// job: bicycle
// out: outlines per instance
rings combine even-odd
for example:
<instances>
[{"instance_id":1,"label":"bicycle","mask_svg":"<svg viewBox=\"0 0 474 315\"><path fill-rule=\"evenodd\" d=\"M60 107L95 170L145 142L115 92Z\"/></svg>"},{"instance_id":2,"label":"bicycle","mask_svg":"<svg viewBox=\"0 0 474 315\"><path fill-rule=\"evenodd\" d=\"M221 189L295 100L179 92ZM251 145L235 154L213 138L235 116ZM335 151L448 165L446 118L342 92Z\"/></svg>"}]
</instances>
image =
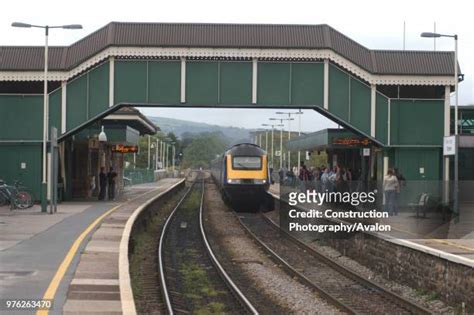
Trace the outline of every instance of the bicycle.
<instances>
[{"instance_id":1,"label":"bicycle","mask_svg":"<svg viewBox=\"0 0 474 315\"><path fill-rule=\"evenodd\" d=\"M25 209L30 207L34 204L31 196L28 192L24 191L19 191L16 186L8 185L3 181L0 180L0 205L4 205L8 203L10 204L10 210L17 209Z\"/></svg>"},{"instance_id":2,"label":"bicycle","mask_svg":"<svg viewBox=\"0 0 474 315\"><path fill-rule=\"evenodd\" d=\"M15 186L19 192L26 195L25 197L28 201L29 199L29 207L32 207L34 204L34 199L35 201L34 195L29 188L23 185L23 183L18 180L14 180L13 182L13 186Z\"/></svg>"}]
</instances>

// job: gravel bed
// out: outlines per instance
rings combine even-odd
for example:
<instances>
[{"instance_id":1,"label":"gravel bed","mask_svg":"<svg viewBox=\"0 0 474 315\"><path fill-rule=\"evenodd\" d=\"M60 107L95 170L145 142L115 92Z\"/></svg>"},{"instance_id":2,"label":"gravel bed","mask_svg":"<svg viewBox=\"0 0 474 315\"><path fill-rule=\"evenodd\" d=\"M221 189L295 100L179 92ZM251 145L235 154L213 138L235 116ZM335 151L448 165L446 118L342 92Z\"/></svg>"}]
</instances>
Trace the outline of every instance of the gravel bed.
<instances>
[{"instance_id":1,"label":"gravel bed","mask_svg":"<svg viewBox=\"0 0 474 315\"><path fill-rule=\"evenodd\" d=\"M245 294L251 293L249 298L262 314L288 313L307 314L340 314L339 310L330 305L314 292L289 276L278 266L249 238L232 212L223 203L221 197L214 184L207 184L206 191L206 203L205 220L212 246L225 268L232 278L237 268L242 277L235 282Z\"/></svg>"},{"instance_id":2,"label":"gravel bed","mask_svg":"<svg viewBox=\"0 0 474 315\"><path fill-rule=\"evenodd\" d=\"M454 308L445 304L445 303L430 296L414 289L408 286L385 279L382 275L376 273L367 267L348 257L343 255L338 251L327 245L323 244L323 241L316 240L310 241L304 240L309 246L316 249L332 259L337 261L342 265L355 271L359 274L379 284L404 297L409 298L415 302L426 307L436 314L457 314ZM272 211L265 214L275 222L279 222L279 211Z\"/></svg>"}]
</instances>

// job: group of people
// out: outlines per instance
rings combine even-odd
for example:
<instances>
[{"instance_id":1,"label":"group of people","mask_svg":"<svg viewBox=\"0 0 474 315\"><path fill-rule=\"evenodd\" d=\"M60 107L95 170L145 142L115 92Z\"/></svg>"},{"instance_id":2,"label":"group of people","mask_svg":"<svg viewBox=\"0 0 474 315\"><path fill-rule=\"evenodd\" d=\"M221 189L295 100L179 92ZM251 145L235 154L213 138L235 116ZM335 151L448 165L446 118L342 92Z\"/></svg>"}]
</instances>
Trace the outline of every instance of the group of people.
<instances>
[{"instance_id":1,"label":"group of people","mask_svg":"<svg viewBox=\"0 0 474 315\"><path fill-rule=\"evenodd\" d=\"M313 189L324 192L350 192L357 191L362 188L354 186L356 177L351 169L336 165L331 168L327 166L323 166L314 168L312 167L308 169L304 162L301 162L299 169L295 168L287 170L283 166L279 171L280 182L287 186L295 187L299 186L302 191L308 189ZM391 168L384 177L383 182L383 189L385 201L385 209L391 216L398 215L400 192L401 187L405 185L405 178L397 168Z\"/></svg>"},{"instance_id":2,"label":"group of people","mask_svg":"<svg viewBox=\"0 0 474 315\"><path fill-rule=\"evenodd\" d=\"M99 194L98 199L101 200L105 200L105 198L108 191L108 200L114 200L115 198L115 194L116 180L117 174L114 170L113 167L110 167L109 172L105 173L105 167L101 167L99 177Z\"/></svg>"},{"instance_id":3,"label":"group of people","mask_svg":"<svg viewBox=\"0 0 474 315\"><path fill-rule=\"evenodd\" d=\"M299 183L301 190L310 189L315 189L319 191L352 191L353 173L351 169L336 165L332 168L324 166L313 168L314 167L308 168L302 161L298 170L295 168L288 170L281 168L279 172L280 182L293 187Z\"/></svg>"}]
</instances>

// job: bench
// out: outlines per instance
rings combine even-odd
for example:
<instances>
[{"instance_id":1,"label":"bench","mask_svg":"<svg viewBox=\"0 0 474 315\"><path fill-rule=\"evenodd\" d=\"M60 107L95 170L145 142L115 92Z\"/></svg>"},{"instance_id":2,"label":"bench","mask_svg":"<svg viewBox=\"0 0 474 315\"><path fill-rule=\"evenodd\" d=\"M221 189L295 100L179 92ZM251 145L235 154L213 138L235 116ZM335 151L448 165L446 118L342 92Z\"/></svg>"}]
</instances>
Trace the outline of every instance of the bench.
<instances>
[{"instance_id":1,"label":"bench","mask_svg":"<svg viewBox=\"0 0 474 315\"><path fill-rule=\"evenodd\" d=\"M408 206L416 211L416 217L419 217L420 210L421 211L423 212L423 217L426 218L426 213L428 209L429 205L430 198L431 198L429 194L427 193L421 193L417 203L409 203Z\"/></svg>"}]
</instances>

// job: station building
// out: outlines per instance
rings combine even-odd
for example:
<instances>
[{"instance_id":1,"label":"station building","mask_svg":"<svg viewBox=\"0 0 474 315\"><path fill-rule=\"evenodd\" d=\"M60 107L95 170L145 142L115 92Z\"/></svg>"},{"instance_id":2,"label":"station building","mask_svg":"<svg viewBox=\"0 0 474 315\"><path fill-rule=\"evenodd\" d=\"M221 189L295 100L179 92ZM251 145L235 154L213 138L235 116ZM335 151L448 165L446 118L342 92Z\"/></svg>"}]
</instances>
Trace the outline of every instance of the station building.
<instances>
[{"instance_id":1,"label":"station building","mask_svg":"<svg viewBox=\"0 0 474 315\"><path fill-rule=\"evenodd\" d=\"M372 146L372 158L381 171L397 164L409 179L438 181L449 178L449 159L442 157L443 136L450 135L450 95L457 80L462 80L462 75L454 79L454 51L375 50L363 46L328 25L191 24L175 23L119 23L113 22L69 46L51 47L48 78L49 88L49 126L59 129L59 142L65 161L74 158L72 143L77 138L83 141L82 153L86 154L86 143L94 143L93 137L103 126L107 127L107 117L126 107L302 108L315 110L358 136L369 140ZM41 186L43 106L42 88L44 47L2 46L0 52L0 176L9 181L18 178L38 192ZM65 166L62 175L65 187L72 187L68 196L89 196L87 181L78 180L72 172L79 172L81 178L96 172L94 167L77 160L78 171ZM131 143L134 132L126 128L116 132L124 143ZM143 135L153 131L142 120L140 127L126 125ZM423 163L423 174L412 164ZM100 155L89 152L92 161ZM20 36L21 30L11 29ZM377 171L379 177L385 172Z\"/></svg>"}]
</instances>

